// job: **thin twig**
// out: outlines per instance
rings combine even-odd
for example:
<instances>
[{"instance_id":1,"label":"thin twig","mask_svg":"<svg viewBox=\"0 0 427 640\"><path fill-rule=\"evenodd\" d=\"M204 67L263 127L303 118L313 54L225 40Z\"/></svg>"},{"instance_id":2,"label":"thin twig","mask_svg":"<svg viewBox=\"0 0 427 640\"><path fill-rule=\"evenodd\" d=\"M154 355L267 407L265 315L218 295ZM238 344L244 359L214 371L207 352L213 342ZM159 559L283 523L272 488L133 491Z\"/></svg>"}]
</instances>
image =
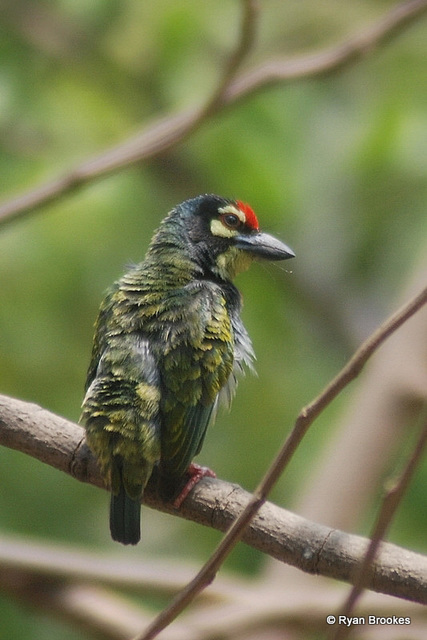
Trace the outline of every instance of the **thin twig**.
<instances>
[{"instance_id":1,"label":"thin twig","mask_svg":"<svg viewBox=\"0 0 427 640\"><path fill-rule=\"evenodd\" d=\"M318 416L360 372L367 361L384 341L427 302L427 286L423 291L395 313L372 334L361 346L346 365L317 398L301 411L297 418L295 426L241 514L234 522L211 556L194 578L155 619L143 633L137 636L133 640L150 640L155 637L179 615L194 599L197 595L213 581L217 572L224 561L241 538L244 531L265 501L268 494L282 473L310 426Z\"/></svg>"},{"instance_id":2,"label":"thin twig","mask_svg":"<svg viewBox=\"0 0 427 640\"><path fill-rule=\"evenodd\" d=\"M212 95L202 108L190 108L179 113L154 122L127 140L83 163L66 174L10 199L0 206L0 224L25 215L93 181L118 170L155 157L180 143L209 119L249 97L276 84L330 75L370 54L413 23L427 11L427 0L410 0L394 7L374 25L357 36L349 39L331 49L293 59L274 60L264 63L252 70L235 77L237 69L248 52L254 37L256 12L255 2L245 1L240 40L226 67L224 73Z\"/></svg>"},{"instance_id":3,"label":"thin twig","mask_svg":"<svg viewBox=\"0 0 427 640\"><path fill-rule=\"evenodd\" d=\"M339 615L349 618L367 583L373 570L373 563L382 542L413 476L418 464L421 460L427 444L427 420L422 428L418 439L406 465L401 474L387 489L372 533L370 543L358 571L353 585ZM345 640L349 635L351 627L341 624L331 636L332 640Z\"/></svg>"}]
</instances>

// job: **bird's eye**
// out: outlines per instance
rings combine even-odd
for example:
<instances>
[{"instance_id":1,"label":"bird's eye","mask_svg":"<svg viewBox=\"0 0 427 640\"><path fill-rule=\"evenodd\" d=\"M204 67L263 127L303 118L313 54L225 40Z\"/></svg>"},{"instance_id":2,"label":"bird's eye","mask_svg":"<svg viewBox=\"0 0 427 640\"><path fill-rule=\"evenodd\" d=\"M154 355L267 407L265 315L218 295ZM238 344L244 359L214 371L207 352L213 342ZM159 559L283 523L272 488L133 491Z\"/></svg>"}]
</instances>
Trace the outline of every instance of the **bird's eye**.
<instances>
[{"instance_id":1,"label":"bird's eye","mask_svg":"<svg viewBox=\"0 0 427 640\"><path fill-rule=\"evenodd\" d=\"M228 213L221 216L221 220L224 225L225 226L230 229L236 229L240 226L241 222L240 218L236 215L231 213Z\"/></svg>"}]
</instances>

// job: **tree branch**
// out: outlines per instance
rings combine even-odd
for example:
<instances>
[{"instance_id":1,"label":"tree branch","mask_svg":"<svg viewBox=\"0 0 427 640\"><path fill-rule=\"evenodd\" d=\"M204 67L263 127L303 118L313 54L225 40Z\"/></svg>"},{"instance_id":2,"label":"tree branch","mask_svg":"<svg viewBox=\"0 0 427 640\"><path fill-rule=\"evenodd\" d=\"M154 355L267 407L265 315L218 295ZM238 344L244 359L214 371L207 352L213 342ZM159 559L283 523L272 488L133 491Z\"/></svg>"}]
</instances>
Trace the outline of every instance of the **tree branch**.
<instances>
[{"instance_id":1,"label":"tree branch","mask_svg":"<svg viewBox=\"0 0 427 640\"><path fill-rule=\"evenodd\" d=\"M267 502L263 506L242 538L245 543L279 560L295 566L308 573L319 574L352 583L354 571L366 552L368 541L363 538L318 525ZM103 488L103 483L94 458L84 441L84 431L82 427L30 403L0 395L0 444L25 453L83 482ZM149 487L144 496L144 503L152 507L225 532L249 501L250 495L238 486L220 480L205 478L194 488L179 511L160 501L153 488ZM384 542L374 565L374 574L367 587L376 591L418 602L427 603L427 559L423 556Z\"/></svg>"},{"instance_id":2,"label":"tree branch","mask_svg":"<svg viewBox=\"0 0 427 640\"><path fill-rule=\"evenodd\" d=\"M256 3L252 0L245 0L240 37L235 50L231 55L217 86L203 108L190 108L172 116L153 122L131 138L88 160L66 174L10 199L0 206L0 224L23 216L95 180L120 169L155 157L180 143L209 119L240 101L276 84L329 75L359 60L399 34L427 11L427 0L409 0L394 7L373 26L355 37L349 39L331 49L293 59L280 59L264 63L252 70L235 77L237 71L252 46L256 23Z\"/></svg>"}]
</instances>

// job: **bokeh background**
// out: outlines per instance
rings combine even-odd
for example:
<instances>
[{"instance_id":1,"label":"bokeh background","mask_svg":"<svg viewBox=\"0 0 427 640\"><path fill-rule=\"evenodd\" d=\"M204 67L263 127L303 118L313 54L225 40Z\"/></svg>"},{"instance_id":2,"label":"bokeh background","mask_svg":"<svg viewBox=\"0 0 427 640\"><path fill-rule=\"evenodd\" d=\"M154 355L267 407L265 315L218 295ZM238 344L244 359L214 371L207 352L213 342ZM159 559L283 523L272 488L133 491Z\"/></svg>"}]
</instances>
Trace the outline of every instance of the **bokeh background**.
<instances>
[{"instance_id":1,"label":"bokeh background","mask_svg":"<svg viewBox=\"0 0 427 640\"><path fill-rule=\"evenodd\" d=\"M215 469L218 476L252 490L282 442L300 408L317 394L362 340L397 306L401 293L426 248L427 148L427 22L425 18L365 60L332 76L278 85L249 99L212 120L182 144L154 160L127 168L93 183L30 215L0 228L0 392L31 401L73 420L78 420L94 322L105 289L132 263L142 258L154 229L172 205L199 193L212 192L248 201L258 214L262 227L290 244L298 258L283 265L255 265L237 280L245 301L243 317L256 349L258 377L247 376L240 384L231 414L223 410L209 433L199 460ZM237 1L149 1L3 0L0 12L0 192L4 200L60 174L139 131L154 119L203 102L210 93L237 35L241 8ZM143 542L135 549L118 548L109 538L106 493L78 482L22 454L4 449L0 451L0 526L2 533L76 545L127 557L173 557L202 561L213 547L219 533L143 508ZM259 36L246 67L274 56L293 56L327 47L368 26L394 3L386 1L262 0ZM271 499L290 509L309 468L334 430L351 392L346 392L315 424ZM0 598L1 637L75 640L81 635L33 611L26 611L5 596ZM402 522L410 520L411 527L394 527L392 541L425 551L427 467L420 469L401 509ZM262 563L261 555L240 545L226 565L230 570L255 573ZM358 533L367 533L371 522L368 514Z\"/></svg>"}]
</instances>

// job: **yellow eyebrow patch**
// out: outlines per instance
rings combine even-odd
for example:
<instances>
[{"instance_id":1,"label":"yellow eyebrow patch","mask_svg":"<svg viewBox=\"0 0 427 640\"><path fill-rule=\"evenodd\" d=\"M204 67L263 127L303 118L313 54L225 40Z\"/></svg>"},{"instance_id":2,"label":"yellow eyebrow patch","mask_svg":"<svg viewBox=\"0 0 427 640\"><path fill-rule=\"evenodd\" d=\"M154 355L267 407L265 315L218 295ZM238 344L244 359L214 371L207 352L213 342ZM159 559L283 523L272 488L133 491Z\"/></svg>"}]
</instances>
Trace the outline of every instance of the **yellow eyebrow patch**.
<instances>
[{"instance_id":1,"label":"yellow eyebrow patch","mask_svg":"<svg viewBox=\"0 0 427 640\"><path fill-rule=\"evenodd\" d=\"M219 219L213 219L210 224L210 228L212 235L226 238L230 238L234 237L238 234L237 230L227 228Z\"/></svg>"}]
</instances>

